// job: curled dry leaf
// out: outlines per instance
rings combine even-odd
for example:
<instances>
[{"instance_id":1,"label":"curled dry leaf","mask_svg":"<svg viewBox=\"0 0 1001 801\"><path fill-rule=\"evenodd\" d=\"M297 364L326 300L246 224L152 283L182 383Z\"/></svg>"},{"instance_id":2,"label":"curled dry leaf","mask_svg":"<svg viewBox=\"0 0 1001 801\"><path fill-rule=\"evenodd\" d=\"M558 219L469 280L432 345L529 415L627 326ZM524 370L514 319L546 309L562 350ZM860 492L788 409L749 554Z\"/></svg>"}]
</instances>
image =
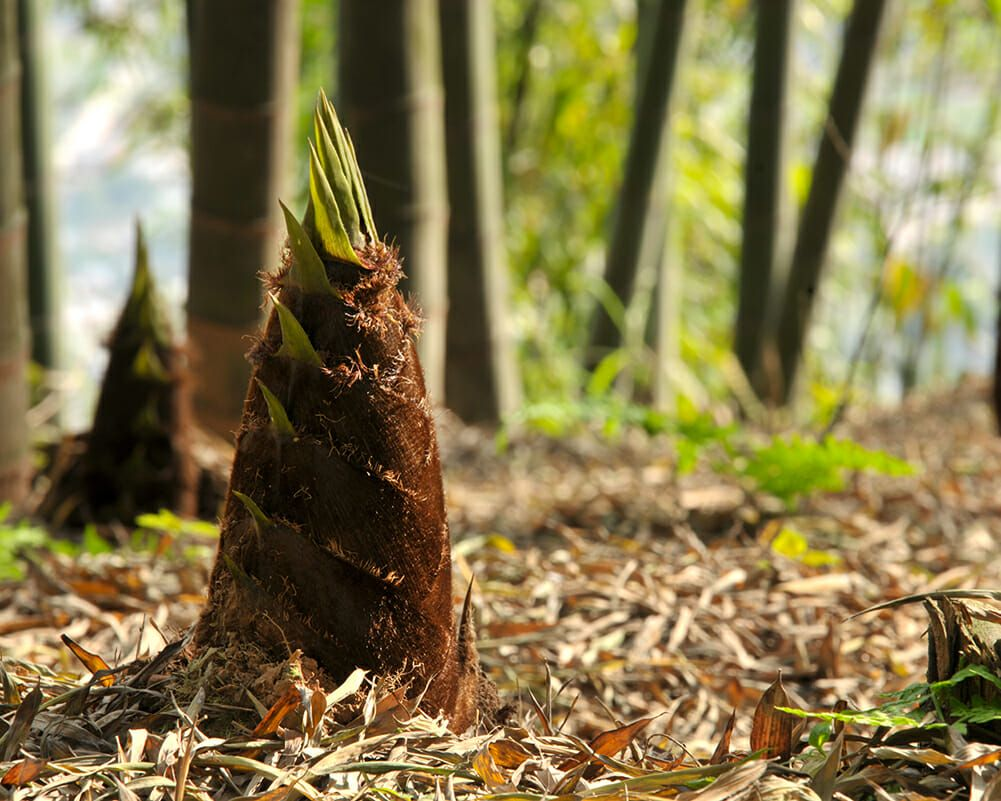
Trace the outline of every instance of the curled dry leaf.
<instances>
[{"instance_id":1,"label":"curled dry leaf","mask_svg":"<svg viewBox=\"0 0 1001 801\"><path fill-rule=\"evenodd\" d=\"M0 742L2 746L2 761L8 761L14 758L30 732L32 723L39 710L43 696L40 687L36 686L24 699L18 708L10 727Z\"/></svg>"},{"instance_id":2,"label":"curled dry leaf","mask_svg":"<svg viewBox=\"0 0 1001 801\"><path fill-rule=\"evenodd\" d=\"M61 638L63 642L77 658L95 677L103 673L99 679L99 683L106 687L112 686L115 681L111 668L99 655L89 652L66 634L62 634Z\"/></svg>"},{"instance_id":3,"label":"curled dry leaf","mask_svg":"<svg viewBox=\"0 0 1001 801\"><path fill-rule=\"evenodd\" d=\"M26 757L5 772L0 780L0 784L7 787L22 786L30 783L40 776L47 765L46 760Z\"/></svg>"},{"instance_id":4,"label":"curled dry leaf","mask_svg":"<svg viewBox=\"0 0 1001 801\"><path fill-rule=\"evenodd\" d=\"M285 692L271 707L266 714L253 730L253 735L259 737L268 736L276 732L281 722L285 716L297 708L301 704L302 690L296 685L292 685Z\"/></svg>"},{"instance_id":5,"label":"curled dry leaf","mask_svg":"<svg viewBox=\"0 0 1001 801\"><path fill-rule=\"evenodd\" d=\"M591 742L591 749L597 754L605 756L613 756L628 747L634 738L655 718L647 717L634 722L599 734Z\"/></svg>"}]
</instances>

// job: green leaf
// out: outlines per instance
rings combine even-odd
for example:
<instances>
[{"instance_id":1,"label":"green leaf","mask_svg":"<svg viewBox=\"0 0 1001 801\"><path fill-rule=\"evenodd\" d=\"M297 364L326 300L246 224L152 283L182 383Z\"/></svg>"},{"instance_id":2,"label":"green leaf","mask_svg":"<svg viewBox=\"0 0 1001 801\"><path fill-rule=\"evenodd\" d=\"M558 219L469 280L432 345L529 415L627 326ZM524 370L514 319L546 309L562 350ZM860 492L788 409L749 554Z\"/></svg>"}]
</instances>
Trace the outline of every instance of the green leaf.
<instances>
[{"instance_id":1,"label":"green leaf","mask_svg":"<svg viewBox=\"0 0 1001 801\"><path fill-rule=\"evenodd\" d=\"M272 294L271 299L277 311L282 334L283 342L277 353L282 356L286 356L321 368L322 362L301 325L289 309L280 302L276 296Z\"/></svg>"},{"instance_id":2,"label":"green leaf","mask_svg":"<svg viewBox=\"0 0 1001 801\"><path fill-rule=\"evenodd\" d=\"M628 357L624 349L617 349L607 354L600 362L594 370L587 384L586 392L588 396L594 398L603 396L609 393L616 379L623 371L627 365Z\"/></svg>"},{"instance_id":3,"label":"green leaf","mask_svg":"<svg viewBox=\"0 0 1001 801\"><path fill-rule=\"evenodd\" d=\"M822 721L812 726L809 733L808 740L811 746L818 749L822 749L823 745L831 739L833 731L831 723L827 721Z\"/></svg>"},{"instance_id":4,"label":"green leaf","mask_svg":"<svg viewBox=\"0 0 1001 801\"><path fill-rule=\"evenodd\" d=\"M375 241L378 237L367 195L357 162L357 158L350 137L341 125L334 108L321 88L317 101L316 116L331 136L332 142L348 180L353 198L347 201L352 209L351 213L357 219L359 215L370 240Z\"/></svg>"},{"instance_id":5,"label":"green leaf","mask_svg":"<svg viewBox=\"0 0 1001 801\"><path fill-rule=\"evenodd\" d=\"M357 202L371 242L379 239L370 204L361 174L352 140L349 134L344 130L345 139L350 153L348 163L352 173L352 184Z\"/></svg>"},{"instance_id":6,"label":"green leaf","mask_svg":"<svg viewBox=\"0 0 1001 801\"><path fill-rule=\"evenodd\" d=\"M314 213L314 222L322 247L331 258L361 266L361 263L350 242L342 221L335 195L323 170L316 150L310 142L310 166L309 187Z\"/></svg>"},{"instance_id":7,"label":"green leaf","mask_svg":"<svg viewBox=\"0 0 1001 801\"><path fill-rule=\"evenodd\" d=\"M170 375L157 352L155 342L147 339L140 345L132 364L132 372L138 378L153 382L166 383L170 381Z\"/></svg>"},{"instance_id":8,"label":"green leaf","mask_svg":"<svg viewBox=\"0 0 1001 801\"><path fill-rule=\"evenodd\" d=\"M324 264L303 227L295 216L280 200L279 203L285 219L289 243L293 257L290 275L292 281L306 293L328 293L338 294L331 285Z\"/></svg>"},{"instance_id":9,"label":"green leaf","mask_svg":"<svg viewBox=\"0 0 1001 801\"><path fill-rule=\"evenodd\" d=\"M173 533L216 538L219 533L218 526L205 520L181 518L168 509L161 509L156 513L145 513L138 515L135 519L135 525L144 529L165 531Z\"/></svg>"},{"instance_id":10,"label":"green leaf","mask_svg":"<svg viewBox=\"0 0 1001 801\"><path fill-rule=\"evenodd\" d=\"M783 528L776 537L772 540L771 549L775 553L793 560L799 560L809 549L808 541L805 536L801 533L791 528Z\"/></svg>"},{"instance_id":11,"label":"green leaf","mask_svg":"<svg viewBox=\"0 0 1001 801\"><path fill-rule=\"evenodd\" d=\"M253 519L256 528L259 534L272 525L272 521L249 496L239 491L233 490L233 495L242 503Z\"/></svg>"},{"instance_id":12,"label":"green leaf","mask_svg":"<svg viewBox=\"0 0 1001 801\"><path fill-rule=\"evenodd\" d=\"M276 432L280 434L291 436L295 436L295 431L289 419L286 411L283 405L279 400L260 379L255 379L267 404L270 418Z\"/></svg>"},{"instance_id":13,"label":"green leaf","mask_svg":"<svg viewBox=\"0 0 1001 801\"><path fill-rule=\"evenodd\" d=\"M883 727L906 726L927 729L942 728L946 725L942 723L923 723L924 714L910 714L903 712L898 712L886 707L858 711L852 710L847 710L843 712L823 712L804 710L778 706L777 710L802 718L817 718L823 721L839 721L850 724Z\"/></svg>"},{"instance_id":14,"label":"green leaf","mask_svg":"<svg viewBox=\"0 0 1001 801\"><path fill-rule=\"evenodd\" d=\"M97 527L91 524L84 527L82 546L83 552L90 555L94 555L108 553L114 552L114 549L108 541L98 533Z\"/></svg>"},{"instance_id":15,"label":"green leaf","mask_svg":"<svg viewBox=\"0 0 1001 801\"><path fill-rule=\"evenodd\" d=\"M325 174L332 189L339 214L349 239L353 247L360 247L365 244L361 234L358 211L349 178L349 173L345 170L341 156L332 139L330 130L322 112L322 102L318 102L317 112L314 116L314 134L318 155Z\"/></svg>"},{"instance_id":16,"label":"green leaf","mask_svg":"<svg viewBox=\"0 0 1001 801\"><path fill-rule=\"evenodd\" d=\"M869 450L849 440L839 440L829 437L819 443L796 436L785 438L776 436L768 444L754 448L742 458L729 463L729 468L751 480L759 490L775 496L790 505L800 496L814 491L837 492L844 488L846 471L871 471L891 475L906 475L914 472L911 465L882 451Z\"/></svg>"}]
</instances>

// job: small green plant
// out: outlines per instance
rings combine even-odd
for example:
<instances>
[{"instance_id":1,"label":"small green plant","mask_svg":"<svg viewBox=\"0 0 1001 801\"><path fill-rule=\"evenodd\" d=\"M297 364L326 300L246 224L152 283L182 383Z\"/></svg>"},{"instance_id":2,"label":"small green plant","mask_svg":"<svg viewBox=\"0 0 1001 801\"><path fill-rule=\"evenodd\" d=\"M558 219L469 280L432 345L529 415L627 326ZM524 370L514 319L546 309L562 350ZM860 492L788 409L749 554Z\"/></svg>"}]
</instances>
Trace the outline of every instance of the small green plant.
<instances>
[{"instance_id":1,"label":"small green plant","mask_svg":"<svg viewBox=\"0 0 1001 801\"><path fill-rule=\"evenodd\" d=\"M511 430L520 428L554 438L560 438L590 430L599 430L604 437L613 438L628 429L639 429L651 436L666 434L677 434L679 473L687 473L693 469L701 450L709 445L728 442L736 427L732 425L719 425L709 414L692 410L677 416L672 416L644 405L631 402L611 393L589 395L583 399L557 400L527 404L507 420L497 436L498 449L503 451L509 443Z\"/></svg>"},{"instance_id":2,"label":"small green plant","mask_svg":"<svg viewBox=\"0 0 1001 801\"><path fill-rule=\"evenodd\" d=\"M10 521L11 503L0 504L0 580L19 580L24 578L24 569L22 555L25 550L43 547L50 541L49 533L43 528L21 521Z\"/></svg>"},{"instance_id":3,"label":"small green plant","mask_svg":"<svg viewBox=\"0 0 1001 801\"><path fill-rule=\"evenodd\" d=\"M164 554L180 545L180 556L191 561L210 558L216 547L219 534L219 525L203 520L183 518L168 509L161 509L155 513L146 513L138 515L135 520L136 529L131 534L130 547L135 551L143 551Z\"/></svg>"},{"instance_id":4,"label":"small green plant","mask_svg":"<svg viewBox=\"0 0 1001 801\"><path fill-rule=\"evenodd\" d=\"M82 537L79 542L56 538L45 528L26 521L10 521L11 503L0 504L0 580L22 580L25 575L24 565L26 552L42 550L60 554L74 558L84 554L92 555L113 551L112 546L100 535L95 526L89 525L84 528Z\"/></svg>"},{"instance_id":5,"label":"small green plant","mask_svg":"<svg viewBox=\"0 0 1001 801\"><path fill-rule=\"evenodd\" d=\"M173 535L185 535L207 539L217 538L219 534L218 526L207 521L196 519L188 519L180 517L168 509L161 509L158 513L139 514L135 520L135 525L142 529L164 532Z\"/></svg>"},{"instance_id":6,"label":"small green plant","mask_svg":"<svg viewBox=\"0 0 1001 801\"><path fill-rule=\"evenodd\" d=\"M777 707L782 711L800 718L816 719L820 721L811 731L810 742L819 748L829 737L832 725L836 722L861 726L886 727L906 727L929 730L953 726L959 734L965 734L968 725L980 725L1001 719L1001 705L989 702L978 696L967 702L962 700L956 689L964 682L974 679L984 680L1001 690L1001 678L981 665L967 665L945 680L929 683L916 683L900 691L886 695L887 702L881 706L865 710L847 710L839 712L819 712L795 708ZM948 708L948 720L944 712Z\"/></svg>"},{"instance_id":7,"label":"small green plant","mask_svg":"<svg viewBox=\"0 0 1001 801\"><path fill-rule=\"evenodd\" d=\"M850 440L827 437L819 442L799 435L773 436L763 444L753 441L750 432L733 424L721 424L711 415L683 403L676 417L625 400L611 392L592 392L582 399L543 402L526 405L506 423L497 436L497 448L502 451L508 446L511 430L519 428L556 438L596 429L605 437L614 437L630 427L640 429L651 435L672 434L678 475L693 471L704 451L713 452L712 465L717 472L736 476L748 482L751 489L774 496L791 508L801 497L816 492L837 492L844 489L849 474L864 471L899 476L915 472L909 463L882 451L868 449Z\"/></svg>"},{"instance_id":8,"label":"small green plant","mask_svg":"<svg viewBox=\"0 0 1001 801\"><path fill-rule=\"evenodd\" d=\"M736 449L730 453L735 457L724 469L750 481L755 489L777 497L788 506L792 506L800 497L815 492L838 492L844 488L848 474L864 471L896 476L913 474L914 470L911 465L882 451L870 450L852 441L828 437L819 442L792 435L788 437L775 436L765 445Z\"/></svg>"}]
</instances>

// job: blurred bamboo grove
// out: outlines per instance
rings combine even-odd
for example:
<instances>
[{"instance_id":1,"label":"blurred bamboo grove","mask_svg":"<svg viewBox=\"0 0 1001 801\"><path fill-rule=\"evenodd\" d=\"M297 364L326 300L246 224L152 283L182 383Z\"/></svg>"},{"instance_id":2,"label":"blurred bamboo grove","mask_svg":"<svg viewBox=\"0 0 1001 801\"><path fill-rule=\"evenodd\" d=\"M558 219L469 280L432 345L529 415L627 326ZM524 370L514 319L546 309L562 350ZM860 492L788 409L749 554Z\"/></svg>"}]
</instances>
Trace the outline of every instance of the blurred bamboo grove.
<instances>
[{"instance_id":1,"label":"blurred bamboo grove","mask_svg":"<svg viewBox=\"0 0 1001 801\"><path fill-rule=\"evenodd\" d=\"M321 85L336 101L353 136L378 219L400 246L411 289L429 317L424 336L434 398L469 420L493 420L548 403L564 409L650 402L684 414L733 397L751 414L759 399L783 403L794 398L805 416L824 424L848 401L867 396L894 398L914 388L992 369L996 334L1001 185L1001 138L997 134L1001 81L1001 2L997 0L916 0L905 3L834 0L479 0L376 3L383 22L375 39L365 3L262 1L283 25L203 44L224 71L226 47L255 48L253 36L272 37L260 53L298 54L298 81L272 82L299 144L312 134L308 112ZM128 285L130 221L140 212L150 221L150 247L176 315L197 296L199 318L244 322L252 335L261 298L223 290L245 283L246 268L217 256L215 286L224 310L212 317L210 294L186 291L190 169L220 169L225 151L248 146L221 138L215 159L202 135L190 163L191 91L210 85L197 59L188 70L188 40L202 3L125 1L49 0L34 8L48 82L24 83L33 110L49 107L57 248L29 270L48 290L32 295L29 318L38 338L57 320L67 369L97 376L98 350ZM195 110L221 120L242 101L250 116L277 106L233 74L234 103L226 104L224 79ZM271 185L298 214L304 206L306 170L285 160ZM0 254L4 285L21 286L23 266L4 237ZM5 65L39 52L11 28L2 42ZM4 186L23 171L18 148L4 147L0 155ZM201 232L241 233L196 205ZM3 397L19 397L20 372L0 370ZM248 198L248 175L228 182L234 199ZM227 331L227 346L246 349L241 332ZM268 271L280 265L277 251L258 265ZM46 346L39 358L54 358L61 348ZM248 229L268 223L258 210Z\"/></svg>"}]
</instances>

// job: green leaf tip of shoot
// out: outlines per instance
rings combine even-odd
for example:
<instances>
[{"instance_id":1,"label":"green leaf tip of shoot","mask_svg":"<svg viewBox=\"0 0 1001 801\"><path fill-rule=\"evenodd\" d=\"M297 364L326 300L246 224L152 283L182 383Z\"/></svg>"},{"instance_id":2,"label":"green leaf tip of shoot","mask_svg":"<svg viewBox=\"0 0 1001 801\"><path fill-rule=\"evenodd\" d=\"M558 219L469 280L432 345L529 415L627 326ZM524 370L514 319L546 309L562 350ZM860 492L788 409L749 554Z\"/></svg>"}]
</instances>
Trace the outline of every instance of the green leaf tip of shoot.
<instances>
[{"instance_id":1,"label":"green leaf tip of shoot","mask_svg":"<svg viewBox=\"0 0 1001 801\"><path fill-rule=\"evenodd\" d=\"M322 367L322 361L313 346L301 325L289 309L279 301L276 295L272 294L270 297L277 311L282 335L282 344L278 351L278 355L286 356L311 365Z\"/></svg>"},{"instance_id":2,"label":"green leaf tip of shoot","mask_svg":"<svg viewBox=\"0 0 1001 801\"><path fill-rule=\"evenodd\" d=\"M168 346L171 341L170 331L161 309L149 263L147 243L141 222L138 217L135 222L136 239L133 276L126 304L121 316L121 320L128 320L130 326L138 328L144 338L149 338L155 341L157 345Z\"/></svg>"},{"instance_id":3,"label":"green leaf tip of shoot","mask_svg":"<svg viewBox=\"0 0 1001 801\"><path fill-rule=\"evenodd\" d=\"M361 174L353 144L349 134L340 123L335 109L321 88L318 96L316 107L316 116L318 124L322 125L330 135L345 175L351 195L345 201L356 208L351 214L365 230L359 230L359 242L364 243L363 232L370 241L376 241L378 236L365 186Z\"/></svg>"},{"instance_id":4,"label":"green leaf tip of shoot","mask_svg":"<svg viewBox=\"0 0 1001 801\"><path fill-rule=\"evenodd\" d=\"M314 146L310 143L310 162L309 191L314 213L313 222L322 247L328 256L337 260L361 266L361 262L350 241L341 218L336 197L327 176L324 172L319 157Z\"/></svg>"},{"instance_id":5,"label":"green leaf tip of shoot","mask_svg":"<svg viewBox=\"0 0 1001 801\"><path fill-rule=\"evenodd\" d=\"M359 211L355 202L349 175L351 170L345 170L340 150L335 144L330 127L336 127L336 121L331 122L324 119L322 105L314 116L314 138L321 165L331 187L341 220L353 248L362 248L365 243L360 227Z\"/></svg>"},{"instance_id":6,"label":"green leaf tip of shoot","mask_svg":"<svg viewBox=\"0 0 1001 801\"><path fill-rule=\"evenodd\" d=\"M258 533L262 533L264 529L272 526L272 521L249 496L239 491L233 490L233 494L243 505L250 514L253 520Z\"/></svg>"},{"instance_id":7,"label":"green leaf tip of shoot","mask_svg":"<svg viewBox=\"0 0 1001 801\"><path fill-rule=\"evenodd\" d=\"M148 250L144 232L142 226L141 220L137 217L135 222L136 240L135 263L135 276L133 282L133 292L141 283L145 283L149 282Z\"/></svg>"},{"instance_id":8,"label":"green leaf tip of shoot","mask_svg":"<svg viewBox=\"0 0 1001 801\"><path fill-rule=\"evenodd\" d=\"M285 409L282 403L260 379L255 379L265 400L273 427L277 433L290 436L295 436L295 431Z\"/></svg>"},{"instance_id":9,"label":"green leaf tip of shoot","mask_svg":"<svg viewBox=\"0 0 1001 801\"><path fill-rule=\"evenodd\" d=\"M279 201L285 219L289 245L292 252L292 266L290 274L292 282L307 293L328 293L339 295L330 282L323 262L303 226L285 204Z\"/></svg>"},{"instance_id":10,"label":"green leaf tip of shoot","mask_svg":"<svg viewBox=\"0 0 1001 801\"><path fill-rule=\"evenodd\" d=\"M341 125L333 106L321 89L318 94L314 115L314 142L309 143L310 169L309 173L310 207L303 222L303 227L323 251L321 255L362 266L356 250L379 238L354 148L349 135Z\"/></svg>"},{"instance_id":11,"label":"green leaf tip of shoot","mask_svg":"<svg viewBox=\"0 0 1001 801\"><path fill-rule=\"evenodd\" d=\"M251 576L237 564L235 560L228 554L222 553L223 561L227 569L234 579L243 589L256 595L261 591Z\"/></svg>"}]
</instances>

